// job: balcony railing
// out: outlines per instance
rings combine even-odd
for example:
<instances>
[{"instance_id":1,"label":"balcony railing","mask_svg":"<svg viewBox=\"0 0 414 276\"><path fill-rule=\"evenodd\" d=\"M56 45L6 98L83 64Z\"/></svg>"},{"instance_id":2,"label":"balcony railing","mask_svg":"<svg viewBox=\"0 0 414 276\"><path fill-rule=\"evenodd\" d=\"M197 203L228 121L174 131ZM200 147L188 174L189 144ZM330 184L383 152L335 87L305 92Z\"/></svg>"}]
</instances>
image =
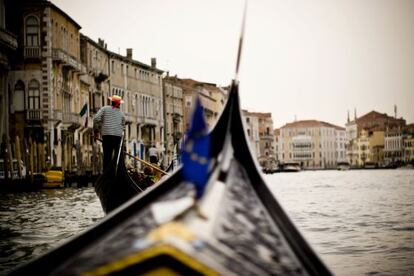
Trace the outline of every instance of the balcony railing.
<instances>
[{"instance_id":1,"label":"balcony railing","mask_svg":"<svg viewBox=\"0 0 414 276\"><path fill-rule=\"evenodd\" d=\"M62 113L62 122L66 124L80 124L80 115L77 113Z\"/></svg>"},{"instance_id":2,"label":"balcony railing","mask_svg":"<svg viewBox=\"0 0 414 276\"><path fill-rule=\"evenodd\" d=\"M40 47L31 47L28 46L24 47L24 58L40 58Z\"/></svg>"},{"instance_id":3,"label":"balcony railing","mask_svg":"<svg viewBox=\"0 0 414 276\"><path fill-rule=\"evenodd\" d=\"M52 48L52 59L55 61L64 63L62 64L69 67L70 67L75 70L81 71L82 69L82 67L80 63L74 58L68 54L64 51L63 50L54 48L53 50Z\"/></svg>"},{"instance_id":4,"label":"balcony railing","mask_svg":"<svg viewBox=\"0 0 414 276\"><path fill-rule=\"evenodd\" d=\"M37 109L30 109L26 111L26 118L28 121L41 120L42 118L42 114L41 110Z\"/></svg>"},{"instance_id":5,"label":"balcony railing","mask_svg":"<svg viewBox=\"0 0 414 276\"><path fill-rule=\"evenodd\" d=\"M145 124L151 125L155 125L155 126L159 125L159 121L155 118L151 117L142 117L143 120L141 121Z\"/></svg>"},{"instance_id":6,"label":"balcony railing","mask_svg":"<svg viewBox=\"0 0 414 276\"><path fill-rule=\"evenodd\" d=\"M271 140L273 140L274 136L269 134L259 134L260 139Z\"/></svg>"}]
</instances>

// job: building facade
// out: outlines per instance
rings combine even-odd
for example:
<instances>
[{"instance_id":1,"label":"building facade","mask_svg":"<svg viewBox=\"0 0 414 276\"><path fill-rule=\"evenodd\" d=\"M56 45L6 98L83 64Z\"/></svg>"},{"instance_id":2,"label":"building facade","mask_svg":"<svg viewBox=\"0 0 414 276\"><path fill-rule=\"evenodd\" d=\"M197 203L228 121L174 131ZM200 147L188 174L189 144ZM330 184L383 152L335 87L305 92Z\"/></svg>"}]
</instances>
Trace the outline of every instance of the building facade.
<instances>
[{"instance_id":1,"label":"building facade","mask_svg":"<svg viewBox=\"0 0 414 276\"><path fill-rule=\"evenodd\" d=\"M8 25L10 22L8 13L6 15L6 10L8 11L11 9L10 2L6 4L4 0L0 0L0 139L8 139L9 133L9 114L15 111L10 109L15 107L9 104L13 96L11 88L8 83L9 74L10 68L10 64L12 60L14 54L18 47L16 35L9 30ZM22 110L22 107L18 105L18 110Z\"/></svg>"},{"instance_id":2,"label":"building facade","mask_svg":"<svg viewBox=\"0 0 414 276\"><path fill-rule=\"evenodd\" d=\"M381 113L374 111L372 111L358 118L355 113L353 122L348 118L346 126L347 138L347 154L348 162L353 166L364 166L368 162L373 163L377 166L385 166L402 159L403 153L402 131L407 122L402 118L397 118L396 113L394 117L389 116L385 113Z\"/></svg>"},{"instance_id":3,"label":"building facade","mask_svg":"<svg viewBox=\"0 0 414 276\"><path fill-rule=\"evenodd\" d=\"M100 145L92 138L93 117L100 108L109 103L108 97L112 95L120 95L125 101L121 108L126 116L126 128L125 135L127 151L145 159L147 150L151 145L155 145L160 151L164 151L164 129L162 71L156 67L156 58L151 59L150 65L132 59L132 49L127 49L126 57L107 50L105 42L100 39L96 42L80 33L80 25L51 2L45 0L39 1L5 1L8 10L6 22L16 39L7 31L1 32L0 41L4 38L10 46L6 50L2 44L1 61L7 62L7 77L2 73L2 85L9 91L0 98L2 121L4 125L1 129L2 133L12 137L17 136L41 146L36 152L38 164L34 171L42 171L48 167L56 166L72 172L84 173L85 168L98 172L102 151ZM3 58L5 52L10 59ZM14 46L18 47L13 53Z\"/></svg>"},{"instance_id":4,"label":"building facade","mask_svg":"<svg viewBox=\"0 0 414 276\"><path fill-rule=\"evenodd\" d=\"M164 151L164 128L162 80L163 71L156 67L156 59L153 58L150 65L132 59L132 49L127 49L126 57L112 52L108 52L110 73L109 81L110 85L109 92L109 96L118 95L122 97L125 103L121 105L121 109L124 113L126 117L126 125L125 136L127 143L127 151L132 154L138 156L142 159L148 159L148 150L151 146L155 146L159 151Z\"/></svg>"},{"instance_id":5,"label":"building facade","mask_svg":"<svg viewBox=\"0 0 414 276\"><path fill-rule=\"evenodd\" d=\"M9 121L14 127L9 129L11 137L17 136L26 138L45 146L45 163L41 162L37 170L43 170L46 165L57 165L69 170L76 169L75 151L72 146L76 142L80 120L78 115L80 110L80 77L85 71L80 61L80 26L64 12L48 1L21 1L14 3L13 8L10 12L10 25L18 36L19 47L11 66L10 76L8 80L13 96L10 101L13 110Z\"/></svg>"},{"instance_id":6,"label":"building facade","mask_svg":"<svg viewBox=\"0 0 414 276\"><path fill-rule=\"evenodd\" d=\"M256 114L254 113L249 112L246 110L242 110L242 115L245 126L246 131L246 135L249 141L250 145L250 149L252 150L252 154L257 158L261 155L260 152L260 146L259 125L259 117L254 115Z\"/></svg>"},{"instance_id":7,"label":"building facade","mask_svg":"<svg viewBox=\"0 0 414 276\"><path fill-rule=\"evenodd\" d=\"M272 168L276 167L277 159L275 149L275 139L273 131L273 122L272 118L271 113L250 112L246 110L242 110L242 115L246 130L246 134L248 139L250 143L250 147L257 159L259 164L263 167L268 168Z\"/></svg>"},{"instance_id":8,"label":"building facade","mask_svg":"<svg viewBox=\"0 0 414 276\"><path fill-rule=\"evenodd\" d=\"M302 120L286 124L280 128L280 133L278 149L279 149L279 159L281 163L286 163L295 162L300 164L302 168L309 169L316 169L335 168L338 162L341 162L345 157L345 141L346 132L344 128L325 122L314 120Z\"/></svg>"},{"instance_id":9,"label":"building facade","mask_svg":"<svg viewBox=\"0 0 414 276\"><path fill-rule=\"evenodd\" d=\"M166 164L169 164L173 159L175 154L180 150L181 144L181 139L184 133L184 115L183 106L184 102L183 97L183 91L182 87L178 85L175 77L170 77L168 76L163 79L164 85L164 110L165 118L164 116L165 126L165 144L166 150L165 154L166 160Z\"/></svg>"}]
</instances>

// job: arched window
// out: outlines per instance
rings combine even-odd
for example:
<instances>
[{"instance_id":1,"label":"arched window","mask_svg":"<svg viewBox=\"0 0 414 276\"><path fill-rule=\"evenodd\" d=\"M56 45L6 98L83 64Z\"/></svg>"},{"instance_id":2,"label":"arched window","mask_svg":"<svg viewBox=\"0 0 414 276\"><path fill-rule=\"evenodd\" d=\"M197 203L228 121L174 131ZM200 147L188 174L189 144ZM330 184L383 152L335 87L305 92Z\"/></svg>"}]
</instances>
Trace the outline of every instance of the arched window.
<instances>
[{"instance_id":1,"label":"arched window","mask_svg":"<svg viewBox=\"0 0 414 276\"><path fill-rule=\"evenodd\" d=\"M25 26L26 36L26 46L30 46L35 47L39 46L39 21L37 17L34 16L30 16L26 18Z\"/></svg>"},{"instance_id":2,"label":"arched window","mask_svg":"<svg viewBox=\"0 0 414 276\"><path fill-rule=\"evenodd\" d=\"M24 98L25 98L24 92L25 88L24 84L20 79L16 84L14 90L13 99L13 103L14 111L19 112L24 111L25 107L25 102Z\"/></svg>"},{"instance_id":3,"label":"arched window","mask_svg":"<svg viewBox=\"0 0 414 276\"><path fill-rule=\"evenodd\" d=\"M40 89L39 82L36 80L32 80L29 82L28 91L28 109L39 109L40 107Z\"/></svg>"}]
</instances>

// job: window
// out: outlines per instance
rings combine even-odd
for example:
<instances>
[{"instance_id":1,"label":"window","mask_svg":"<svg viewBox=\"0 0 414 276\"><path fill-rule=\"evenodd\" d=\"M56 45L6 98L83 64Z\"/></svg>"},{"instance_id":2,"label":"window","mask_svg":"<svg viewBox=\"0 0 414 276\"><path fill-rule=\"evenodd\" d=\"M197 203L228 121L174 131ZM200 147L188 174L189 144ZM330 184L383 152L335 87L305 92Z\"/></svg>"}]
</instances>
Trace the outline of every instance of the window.
<instances>
[{"instance_id":1,"label":"window","mask_svg":"<svg viewBox=\"0 0 414 276\"><path fill-rule=\"evenodd\" d=\"M25 23L26 37L26 46L36 47L39 46L39 19L34 16L28 16Z\"/></svg>"},{"instance_id":2,"label":"window","mask_svg":"<svg viewBox=\"0 0 414 276\"><path fill-rule=\"evenodd\" d=\"M31 80L29 84L28 91L28 109L39 109L40 107L40 93L39 82L35 80Z\"/></svg>"},{"instance_id":3,"label":"window","mask_svg":"<svg viewBox=\"0 0 414 276\"><path fill-rule=\"evenodd\" d=\"M112 59L111 63L111 67L112 73L115 73L115 63Z\"/></svg>"},{"instance_id":4,"label":"window","mask_svg":"<svg viewBox=\"0 0 414 276\"><path fill-rule=\"evenodd\" d=\"M13 98L13 103L14 111L24 111L24 84L20 79L16 84L15 86Z\"/></svg>"}]
</instances>

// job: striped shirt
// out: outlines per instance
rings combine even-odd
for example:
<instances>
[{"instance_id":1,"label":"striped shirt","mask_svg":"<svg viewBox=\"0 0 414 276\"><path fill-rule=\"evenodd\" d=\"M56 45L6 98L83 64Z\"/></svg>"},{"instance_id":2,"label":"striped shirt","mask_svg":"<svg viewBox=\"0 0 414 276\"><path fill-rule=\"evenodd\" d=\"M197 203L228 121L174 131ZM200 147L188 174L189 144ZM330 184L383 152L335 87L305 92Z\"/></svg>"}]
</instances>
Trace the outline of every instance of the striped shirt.
<instances>
[{"instance_id":1,"label":"striped shirt","mask_svg":"<svg viewBox=\"0 0 414 276\"><path fill-rule=\"evenodd\" d=\"M93 121L94 125L101 125L101 135L103 136L105 135L122 136L122 133L125 129L125 116L119 108L114 108L111 106L103 106L98 112L95 117Z\"/></svg>"}]
</instances>

